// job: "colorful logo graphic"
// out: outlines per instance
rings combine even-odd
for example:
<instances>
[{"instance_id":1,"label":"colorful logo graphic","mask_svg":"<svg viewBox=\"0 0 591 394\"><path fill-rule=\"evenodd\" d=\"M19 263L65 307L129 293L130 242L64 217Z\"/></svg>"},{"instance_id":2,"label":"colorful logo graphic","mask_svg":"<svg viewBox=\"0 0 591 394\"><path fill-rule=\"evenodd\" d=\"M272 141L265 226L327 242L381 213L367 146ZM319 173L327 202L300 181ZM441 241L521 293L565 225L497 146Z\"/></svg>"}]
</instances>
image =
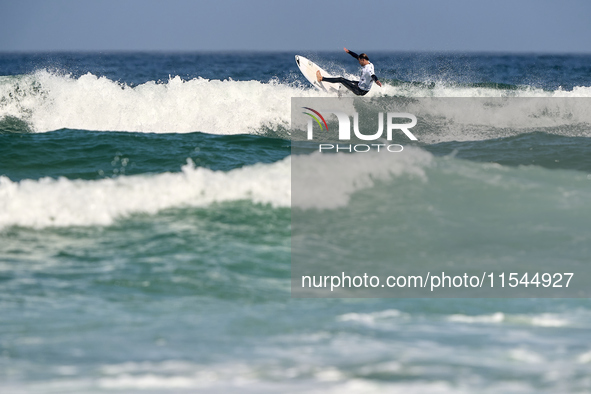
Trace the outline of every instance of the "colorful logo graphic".
<instances>
[{"instance_id":1,"label":"colorful logo graphic","mask_svg":"<svg viewBox=\"0 0 591 394\"><path fill-rule=\"evenodd\" d=\"M303 108L313 112L315 114L319 116L322 121L326 129L326 131L328 131L328 127L326 122L323 116L317 111L311 108L307 107L301 107ZM321 131L322 129L322 124L321 124L319 119L315 116L314 115L307 112L302 112L305 114L311 117L317 122L320 127Z\"/></svg>"}]
</instances>

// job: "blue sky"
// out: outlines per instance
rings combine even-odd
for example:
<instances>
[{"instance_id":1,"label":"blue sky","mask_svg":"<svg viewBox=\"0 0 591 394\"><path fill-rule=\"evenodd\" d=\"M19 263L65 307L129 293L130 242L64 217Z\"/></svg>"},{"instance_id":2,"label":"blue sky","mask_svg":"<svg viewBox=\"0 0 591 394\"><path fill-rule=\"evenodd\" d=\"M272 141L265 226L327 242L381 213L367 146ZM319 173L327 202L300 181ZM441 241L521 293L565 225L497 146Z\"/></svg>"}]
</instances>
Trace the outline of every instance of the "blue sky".
<instances>
[{"instance_id":1,"label":"blue sky","mask_svg":"<svg viewBox=\"0 0 591 394\"><path fill-rule=\"evenodd\" d=\"M0 0L0 51L24 51L85 50L89 51L134 50L182 51L285 50L340 50L344 46L371 51L482 51L591 53L591 0L492 0L424 0L386 1L364 0L319 1L218 0L214 1L176 0L96 0Z\"/></svg>"}]
</instances>

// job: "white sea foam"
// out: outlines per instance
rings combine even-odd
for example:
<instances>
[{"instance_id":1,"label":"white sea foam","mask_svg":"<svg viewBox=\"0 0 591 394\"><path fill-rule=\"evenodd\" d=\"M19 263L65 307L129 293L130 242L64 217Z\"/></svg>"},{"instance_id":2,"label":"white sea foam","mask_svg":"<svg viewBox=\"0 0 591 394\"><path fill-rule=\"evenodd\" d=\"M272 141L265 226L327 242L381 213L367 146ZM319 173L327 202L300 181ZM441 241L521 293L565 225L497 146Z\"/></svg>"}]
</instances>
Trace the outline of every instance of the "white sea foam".
<instances>
[{"instance_id":1,"label":"white sea foam","mask_svg":"<svg viewBox=\"0 0 591 394\"><path fill-rule=\"evenodd\" d=\"M364 155L335 155L315 154L297 157L297 170L292 172L292 156L271 164L260 163L226 172L194 167L192 160L182 167L182 172L145 175L124 176L94 180L71 180L66 178L13 181L4 176L0 177L0 228L17 225L27 227L42 228L50 226L109 225L118 219L136 213L154 214L164 209L176 207L201 207L216 202L246 200L275 207L290 207L292 203L292 179L296 179L299 185L312 193L299 193L293 202L300 208L333 209L347 205L351 195L359 190L372 187L376 179L384 179L404 175L425 177L423 167L430 163L433 156L429 153L416 148L410 148L403 153L371 153ZM347 176L332 178L334 168L338 168Z\"/></svg>"},{"instance_id":2,"label":"white sea foam","mask_svg":"<svg viewBox=\"0 0 591 394\"><path fill-rule=\"evenodd\" d=\"M43 70L21 76L0 77L0 120L10 116L25 121L34 132L43 132L64 128L103 131L159 132L192 132L197 131L219 134L235 134L256 132L265 127L290 127L290 102L292 97L323 97L327 95L314 89L273 81L269 82L195 79L185 81L176 76L162 83L151 81L134 87L88 73L77 78L66 75L59 75ZM395 86L386 84L381 88L374 86L368 96L444 97L591 97L591 87L578 86L569 91L561 89L549 91L533 88L514 90L459 86L440 83L432 87L404 84ZM482 114L478 111L477 116L482 120Z\"/></svg>"},{"instance_id":3,"label":"white sea foam","mask_svg":"<svg viewBox=\"0 0 591 394\"><path fill-rule=\"evenodd\" d=\"M466 86L451 84L447 82L437 82L431 85L410 84L390 85L387 84L382 87L373 86L370 92L371 96L382 96L427 97L473 98L480 97L484 98L503 97L591 97L591 87L583 86L576 86L571 90L567 90L560 88L554 91L545 90L533 87L525 87L518 89L502 89L490 87L482 87Z\"/></svg>"},{"instance_id":4,"label":"white sea foam","mask_svg":"<svg viewBox=\"0 0 591 394\"><path fill-rule=\"evenodd\" d=\"M161 132L192 132L197 131L219 134L236 134L253 132L265 126L289 126L290 110L290 98L294 96L303 97L320 95L318 91L272 82L194 79L186 81L177 76L164 83L149 82L133 87L88 73L78 78L53 74L46 71L39 71L33 74L17 77L0 77L0 119L9 116L24 120L36 133L65 128L102 131Z\"/></svg>"},{"instance_id":5,"label":"white sea foam","mask_svg":"<svg viewBox=\"0 0 591 394\"><path fill-rule=\"evenodd\" d=\"M389 326L392 320L398 320L410 317L407 314L395 309L389 309L381 311L368 313L348 313L338 316L336 320L343 322L350 322L359 324L374 328L378 328L381 326Z\"/></svg>"},{"instance_id":6,"label":"white sea foam","mask_svg":"<svg viewBox=\"0 0 591 394\"><path fill-rule=\"evenodd\" d=\"M470 324L471 323L501 323L505 320L505 316L502 312L498 312L488 315L481 315L471 316L460 314L454 314L449 316L448 320L453 322L466 323Z\"/></svg>"},{"instance_id":7,"label":"white sea foam","mask_svg":"<svg viewBox=\"0 0 591 394\"><path fill-rule=\"evenodd\" d=\"M0 206L4 207L0 213L0 227L15 225L39 228L50 226L94 225L108 225L118 218L127 216L134 213L145 213L152 214L169 207L202 206L217 202L247 199L255 203L270 204L274 206L290 206L290 158L270 165L258 164L225 172L196 168L191 161L182 168L182 172L153 175L124 176L93 181L43 178L39 180L23 180L15 183L5 177L0 177Z\"/></svg>"},{"instance_id":8,"label":"white sea foam","mask_svg":"<svg viewBox=\"0 0 591 394\"><path fill-rule=\"evenodd\" d=\"M501 312L497 312L489 315L477 315L471 316L460 314L456 314L448 316L448 320L454 322L470 324L479 324L502 323L509 324L528 325L542 327L564 327L572 324L570 321L559 315L546 313L537 315L511 314L505 314Z\"/></svg>"}]
</instances>

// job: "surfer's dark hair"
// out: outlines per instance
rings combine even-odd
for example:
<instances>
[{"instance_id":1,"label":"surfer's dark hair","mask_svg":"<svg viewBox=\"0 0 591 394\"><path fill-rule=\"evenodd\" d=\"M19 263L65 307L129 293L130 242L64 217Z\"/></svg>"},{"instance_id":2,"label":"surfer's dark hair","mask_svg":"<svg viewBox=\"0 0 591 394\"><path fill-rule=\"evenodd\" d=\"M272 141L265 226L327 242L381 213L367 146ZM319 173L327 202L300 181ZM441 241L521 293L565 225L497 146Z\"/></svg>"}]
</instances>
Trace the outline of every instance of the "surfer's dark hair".
<instances>
[{"instance_id":1,"label":"surfer's dark hair","mask_svg":"<svg viewBox=\"0 0 591 394\"><path fill-rule=\"evenodd\" d=\"M364 59L369 61L369 59L367 55L368 54L362 53L359 56L359 58Z\"/></svg>"}]
</instances>

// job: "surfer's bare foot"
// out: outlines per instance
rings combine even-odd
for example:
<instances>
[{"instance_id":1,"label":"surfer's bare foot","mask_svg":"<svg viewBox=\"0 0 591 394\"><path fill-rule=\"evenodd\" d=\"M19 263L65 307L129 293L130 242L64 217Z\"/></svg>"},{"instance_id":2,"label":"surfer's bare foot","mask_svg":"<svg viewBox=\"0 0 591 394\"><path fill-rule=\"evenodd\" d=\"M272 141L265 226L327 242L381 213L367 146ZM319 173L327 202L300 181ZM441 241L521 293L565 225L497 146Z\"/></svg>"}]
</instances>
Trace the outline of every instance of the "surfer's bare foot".
<instances>
[{"instance_id":1,"label":"surfer's bare foot","mask_svg":"<svg viewBox=\"0 0 591 394\"><path fill-rule=\"evenodd\" d=\"M317 81L320 82L321 82L323 78L319 70L317 70L316 74L317 78Z\"/></svg>"}]
</instances>

